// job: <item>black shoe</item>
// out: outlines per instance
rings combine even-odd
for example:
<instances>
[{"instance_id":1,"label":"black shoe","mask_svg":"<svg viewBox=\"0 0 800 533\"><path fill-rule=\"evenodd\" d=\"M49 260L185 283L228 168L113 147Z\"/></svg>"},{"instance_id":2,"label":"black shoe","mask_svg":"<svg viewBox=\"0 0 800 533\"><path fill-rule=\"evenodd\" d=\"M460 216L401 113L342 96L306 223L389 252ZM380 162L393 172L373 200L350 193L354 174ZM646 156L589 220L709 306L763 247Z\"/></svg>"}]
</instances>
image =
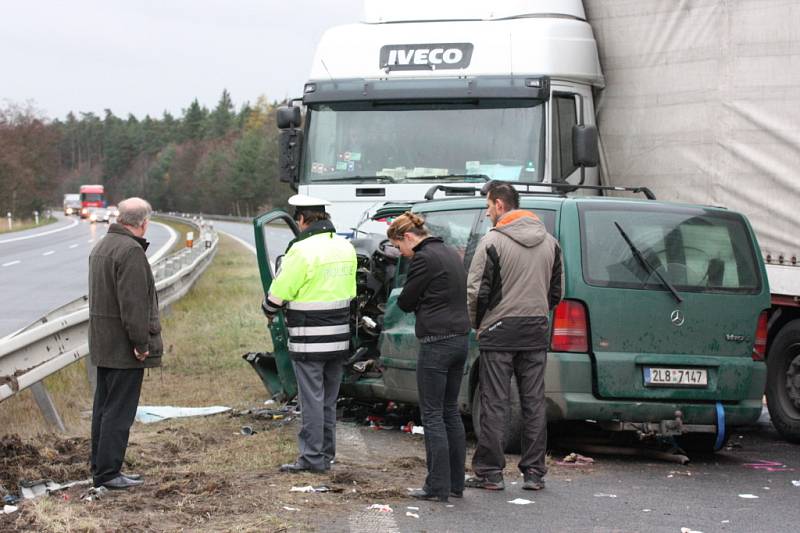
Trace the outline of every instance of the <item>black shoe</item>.
<instances>
[{"instance_id":1,"label":"black shoe","mask_svg":"<svg viewBox=\"0 0 800 533\"><path fill-rule=\"evenodd\" d=\"M416 490L410 491L409 496L417 499L424 500L437 501L447 503L448 501L448 495L436 495L428 492L423 489L414 489Z\"/></svg>"},{"instance_id":2,"label":"black shoe","mask_svg":"<svg viewBox=\"0 0 800 533\"><path fill-rule=\"evenodd\" d=\"M450 496L452 497L459 498L463 498L463 490L459 491L450 490Z\"/></svg>"},{"instance_id":3,"label":"black shoe","mask_svg":"<svg viewBox=\"0 0 800 533\"><path fill-rule=\"evenodd\" d=\"M522 488L525 490L541 490L545 488L545 482L543 478L529 471L523 474L524 482Z\"/></svg>"},{"instance_id":4,"label":"black shoe","mask_svg":"<svg viewBox=\"0 0 800 533\"><path fill-rule=\"evenodd\" d=\"M139 480L134 480L126 477L122 475L118 475L118 476L108 481L99 485L108 489L113 490L123 490L143 484L143 481Z\"/></svg>"},{"instance_id":5,"label":"black shoe","mask_svg":"<svg viewBox=\"0 0 800 533\"><path fill-rule=\"evenodd\" d=\"M326 469L318 469L305 466L297 462L294 463L284 464L280 467L280 472L298 473L303 472L319 473L323 473L327 471Z\"/></svg>"},{"instance_id":6,"label":"black shoe","mask_svg":"<svg viewBox=\"0 0 800 533\"><path fill-rule=\"evenodd\" d=\"M465 487L497 491L500 490L504 490L505 486L502 474L490 474L484 477L482 476L474 476L470 477L465 480Z\"/></svg>"},{"instance_id":7,"label":"black shoe","mask_svg":"<svg viewBox=\"0 0 800 533\"><path fill-rule=\"evenodd\" d=\"M139 474L129 473L131 474L125 473L121 473L120 475L127 478L131 480L137 481L142 480L142 476Z\"/></svg>"}]
</instances>

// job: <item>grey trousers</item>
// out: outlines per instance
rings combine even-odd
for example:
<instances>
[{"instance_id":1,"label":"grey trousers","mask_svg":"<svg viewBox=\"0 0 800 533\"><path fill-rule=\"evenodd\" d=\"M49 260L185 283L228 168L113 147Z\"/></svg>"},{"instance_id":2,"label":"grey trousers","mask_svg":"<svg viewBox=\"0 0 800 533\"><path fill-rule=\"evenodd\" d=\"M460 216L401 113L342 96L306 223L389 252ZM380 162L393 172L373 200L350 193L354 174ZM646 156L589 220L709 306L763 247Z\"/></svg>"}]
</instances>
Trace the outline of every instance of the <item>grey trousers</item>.
<instances>
[{"instance_id":1,"label":"grey trousers","mask_svg":"<svg viewBox=\"0 0 800 533\"><path fill-rule=\"evenodd\" d=\"M481 390L480 403L481 408L480 435L472 463L475 474L479 476L502 473L506 464L504 452L505 445L504 438L506 413L509 403L510 380L513 373L516 377L519 391L523 425L521 441L521 455L518 467L521 472L530 472L540 477L546 474L545 458L547 439L547 428L544 380L546 361L546 351L481 351L479 377Z\"/></svg>"},{"instance_id":2,"label":"grey trousers","mask_svg":"<svg viewBox=\"0 0 800 533\"><path fill-rule=\"evenodd\" d=\"M302 422L298 437L299 458L297 462L307 468L326 470L330 468L330 462L335 456L336 406L343 369L341 360L337 358L326 361L304 361L292 360L298 387L298 396L302 413Z\"/></svg>"}]
</instances>

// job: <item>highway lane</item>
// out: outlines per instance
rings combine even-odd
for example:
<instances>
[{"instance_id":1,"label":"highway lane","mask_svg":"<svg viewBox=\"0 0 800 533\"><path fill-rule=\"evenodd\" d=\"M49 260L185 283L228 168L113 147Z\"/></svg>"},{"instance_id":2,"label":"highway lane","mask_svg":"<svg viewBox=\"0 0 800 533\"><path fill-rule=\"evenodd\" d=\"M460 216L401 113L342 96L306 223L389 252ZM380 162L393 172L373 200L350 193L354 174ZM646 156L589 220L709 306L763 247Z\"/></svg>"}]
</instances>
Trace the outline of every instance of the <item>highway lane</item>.
<instances>
[{"instance_id":1,"label":"highway lane","mask_svg":"<svg viewBox=\"0 0 800 533\"><path fill-rule=\"evenodd\" d=\"M108 228L106 224L93 224L86 220L59 216L59 222L41 228L0 235L0 293L2 300L0 307L0 338L9 334L31 323L50 311L87 293L88 283L88 255L94 245L105 236ZM173 231L165 225L152 222L145 237L151 242L147 255L151 258L163 250L172 238Z\"/></svg>"}]
</instances>

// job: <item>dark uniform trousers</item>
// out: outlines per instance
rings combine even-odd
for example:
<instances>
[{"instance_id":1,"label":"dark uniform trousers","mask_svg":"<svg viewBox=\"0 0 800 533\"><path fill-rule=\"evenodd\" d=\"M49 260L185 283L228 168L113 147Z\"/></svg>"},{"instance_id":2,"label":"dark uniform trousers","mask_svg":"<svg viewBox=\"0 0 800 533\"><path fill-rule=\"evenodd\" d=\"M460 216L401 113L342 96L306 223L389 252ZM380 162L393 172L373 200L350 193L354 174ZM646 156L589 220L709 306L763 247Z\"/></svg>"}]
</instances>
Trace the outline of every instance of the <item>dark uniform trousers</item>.
<instances>
[{"instance_id":1,"label":"dark uniform trousers","mask_svg":"<svg viewBox=\"0 0 800 533\"><path fill-rule=\"evenodd\" d=\"M133 424L139 400L144 372L144 368L130 369L120 369L97 367L97 380L92 417L91 469L94 485L98 486L115 478L120 474L129 437L130 428Z\"/></svg>"},{"instance_id":2,"label":"dark uniform trousers","mask_svg":"<svg viewBox=\"0 0 800 533\"><path fill-rule=\"evenodd\" d=\"M544 389L544 378L546 362L546 351L480 351L480 374L481 398L480 435L472 463L475 474L482 477L503 472L506 464L504 452L505 446L504 440L506 412L510 403L510 381L513 373L516 377L519 391L523 425L521 441L521 455L518 467L522 473L529 471L542 478L546 473L545 459L547 435L546 407Z\"/></svg>"},{"instance_id":3,"label":"dark uniform trousers","mask_svg":"<svg viewBox=\"0 0 800 533\"><path fill-rule=\"evenodd\" d=\"M330 468L330 462L335 458L336 405L343 371L341 358L336 357L323 361L292 360L298 387L298 394L302 415L302 422L298 437L299 456L298 461L304 467L319 470L326 470Z\"/></svg>"}]
</instances>

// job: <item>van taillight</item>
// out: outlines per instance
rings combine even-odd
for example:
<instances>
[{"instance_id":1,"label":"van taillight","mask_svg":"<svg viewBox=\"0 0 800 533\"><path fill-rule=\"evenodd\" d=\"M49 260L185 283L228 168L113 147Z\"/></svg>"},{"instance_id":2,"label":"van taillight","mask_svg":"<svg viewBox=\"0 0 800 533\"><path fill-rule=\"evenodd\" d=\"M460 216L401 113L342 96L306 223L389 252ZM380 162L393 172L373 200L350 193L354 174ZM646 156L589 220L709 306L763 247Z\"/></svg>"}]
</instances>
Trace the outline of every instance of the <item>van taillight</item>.
<instances>
[{"instance_id":1,"label":"van taillight","mask_svg":"<svg viewBox=\"0 0 800 533\"><path fill-rule=\"evenodd\" d=\"M556 308L554 312L551 342L551 351L560 352L588 352L588 329L586 308L582 302L571 300L563 300Z\"/></svg>"},{"instance_id":2,"label":"van taillight","mask_svg":"<svg viewBox=\"0 0 800 533\"><path fill-rule=\"evenodd\" d=\"M763 311L758 318L757 328L752 356L753 361L765 361L767 343L768 325L768 315L767 311Z\"/></svg>"}]
</instances>

